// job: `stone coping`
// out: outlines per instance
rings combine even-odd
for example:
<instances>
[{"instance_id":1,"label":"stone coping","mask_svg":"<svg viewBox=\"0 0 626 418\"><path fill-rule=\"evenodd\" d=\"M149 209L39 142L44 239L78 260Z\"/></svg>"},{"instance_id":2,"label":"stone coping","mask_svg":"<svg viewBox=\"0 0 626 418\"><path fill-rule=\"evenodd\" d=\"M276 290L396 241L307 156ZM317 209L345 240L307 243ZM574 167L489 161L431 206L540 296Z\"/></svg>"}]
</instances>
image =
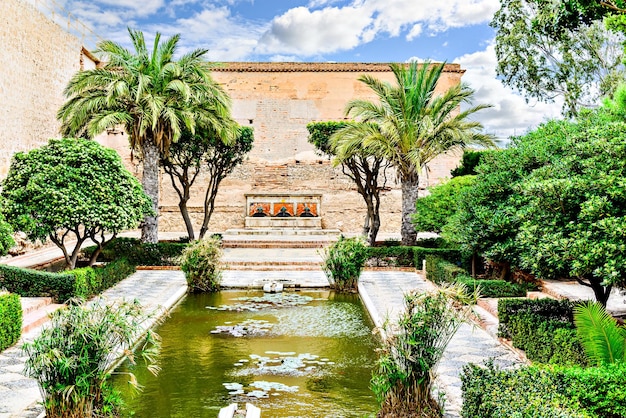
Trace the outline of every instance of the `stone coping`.
<instances>
[{"instance_id":1,"label":"stone coping","mask_svg":"<svg viewBox=\"0 0 626 418\"><path fill-rule=\"evenodd\" d=\"M391 72L390 63L374 63L340 62L336 63L330 62L225 62L212 68L211 71L220 72ZM459 64L450 64L445 64L444 72L463 73L465 72Z\"/></svg>"}]
</instances>

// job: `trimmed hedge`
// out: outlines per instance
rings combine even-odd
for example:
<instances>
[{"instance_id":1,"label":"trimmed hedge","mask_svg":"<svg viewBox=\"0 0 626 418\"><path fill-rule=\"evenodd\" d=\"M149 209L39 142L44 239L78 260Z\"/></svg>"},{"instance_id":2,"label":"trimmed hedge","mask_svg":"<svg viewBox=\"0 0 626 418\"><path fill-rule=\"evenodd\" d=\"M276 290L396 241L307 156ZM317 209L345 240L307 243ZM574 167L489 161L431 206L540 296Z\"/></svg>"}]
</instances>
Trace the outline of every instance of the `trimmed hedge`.
<instances>
[{"instance_id":1,"label":"trimmed hedge","mask_svg":"<svg viewBox=\"0 0 626 418\"><path fill-rule=\"evenodd\" d=\"M494 298L526 296L527 287L526 285L507 282L502 280L480 280L470 277L465 270L441 258L429 254L426 258L426 269L428 279L438 284L449 283L461 283L465 285L469 292L473 292L477 287L480 287L480 293L482 297L492 297Z\"/></svg>"},{"instance_id":2,"label":"trimmed hedge","mask_svg":"<svg viewBox=\"0 0 626 418\"><path fill-rule=\"evenodd\" d=\"M188 244L177 242L161 242L153 244L143 243L138 239L132 238L116 238L110 242L104 247L100 256L105 261L111 261L125 258L133 265L161 266L180 265L179 259L184 249ZM88 247L82 251L88 256L94 251L95 247Z\"/></svg>"},{"instance_id":3,"label":"trimmed hedge","mask_svg":"<svg viewBox=\"0 0 626 418\"><path fill-rule=\"evenodd\" d=\"M62 303L75 296L75 276L69 272L61 273L53 273L10 266L0 264L0 288L4 288L23 297L40 297L44 296L51 297L58 303Z\"/></svg>"},{"instance_id":4,"label":"trimmed hedge","mask_svg":"<svg viewBox=\"0 0 626 418\"><path fill-rule=\"evenodd\" d=\"M0 351L2 351L16 343L21 336L22 322L22 310L19 295L12 293L0 292Z\"/></svg>"},{"instance_id":5,"label":"trimmed hedge","mask_svg":"<svg viewBox=\"0 0 626 418\"><path fill-rule=\"evenodd\" d=\"M511 339L514 347L524 350L528 359L534 362L549 364L572 365L586 366L588 362L578 338L573 319L573 303L568 300L538 299L501 299L498 304L499 320L499 336Z\"/></svg>"},{"instance_id":6,"label":"trimmed hedge","mask_svg":"<svg viewBox=\"0 0 626 418\"><path fill-rule=\"evenodd\" d=\"M456 249L423 247L391 246L383 246L381 247L367 247L367 251L368 259L378 261L374 264L389 266L414 267L417 269L422 269L422 262L427 256L432 254L453 262L461 262L461 252Z\"/></svg>"},{"instance_id":7,"label":"trimmed hedge","mask_svg":"<svg viewBox=\"0 0 626 418\"><path fill-rule=\"evenodd\" d=\"M503 299L498 301L499 336L506 338L511 338L507 325L514 317L525 314L531 314L539 316L547 320L554 320L573 324L573 311L574 303L566 299L560 300L546 298L542 299Z\"/></svg>"},{"instance_id":8,"label":"trimmed hedge","mask_svg":"<svg viewBox=\"0 0 626 418\"><path fill-rule=\"evenodd\" d=\"M463 404L461 415L468 418L531 417L554 418L584 418L591 417L614 418L626 416L626 391L623 384L626 379L626 363L589 368L571 367L525 367L515 370L501 370L490 364L483 368L472 364L465 366L462 376Z\"/></svg>"}]
</instances>

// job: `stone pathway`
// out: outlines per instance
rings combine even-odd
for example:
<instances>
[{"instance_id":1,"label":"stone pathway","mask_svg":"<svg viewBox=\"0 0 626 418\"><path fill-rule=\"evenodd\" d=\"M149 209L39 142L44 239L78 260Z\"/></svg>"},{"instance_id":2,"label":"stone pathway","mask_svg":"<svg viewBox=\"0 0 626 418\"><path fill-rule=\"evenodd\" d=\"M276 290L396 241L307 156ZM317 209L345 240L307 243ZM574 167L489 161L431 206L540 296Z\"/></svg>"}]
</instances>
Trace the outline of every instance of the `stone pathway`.
<instances>
[{"instance_id":1,"label":"stone pathway","mask_svg":"<svg viewBox=\"0 0 626 418\"><path fill-rule=\"evenodd\" d=\"M523 363L512 351L502 345L485 331L477 326L463 323L450 342L438 367L436 385L445 395L445 418L459 417L462 404L462 396L460 376L464 365L471 363L481 364L488 359L494 359L494 363L506 369ZM426 291L433 288L432 283L428 282L422 275L414 272L384 271L364 271L359 281L359 291L376 325L380 326L387 318L391 321L397 318L404 306L403 294L412 290Z\"/></svg>"},{"instance_id":2,"label":"stone pathway","mask_svg":"<svg viewBox=\"0 0 626 418\"><path fill-rule=\"evenodd\" d=\"M144 325L151 326L182 298L186 294L187 285L184 275L181 271L161 270L141 270L131 276L105 292L100 297L104 303L139 300L146 312L156 313L150 321ZM32 341L41 331L41 327L23 336L19 344L0 353L0 418L29 417L37 417L43 410L39 403L41 398L36 381L23 376L25 359L22 352L21 346L24 341Z\"/></svg>"}]
</instances>

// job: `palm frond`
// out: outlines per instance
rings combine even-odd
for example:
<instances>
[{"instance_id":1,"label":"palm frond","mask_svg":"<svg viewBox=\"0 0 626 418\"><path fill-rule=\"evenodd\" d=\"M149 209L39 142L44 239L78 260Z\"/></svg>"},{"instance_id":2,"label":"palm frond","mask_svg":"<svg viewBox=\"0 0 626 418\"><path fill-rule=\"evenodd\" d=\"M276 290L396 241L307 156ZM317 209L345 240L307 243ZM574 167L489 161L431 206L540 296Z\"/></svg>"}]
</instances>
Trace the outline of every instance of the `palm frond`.
<instances>
[{"instance_id":1,"label":"palm frond","mask_svg":"<svg viewBox=\"0 0 626 418\"><path fill-rule=\"evenodd\" d=\"M624 328L619 326L616 321L600 304L593 302L586 302L575 307L574 312L574 319L577 330L577 334L589 360L599 365L608 363L612 363L625 360L625 351L626 345L625 332Z\"/></svg>"}]
</instances>

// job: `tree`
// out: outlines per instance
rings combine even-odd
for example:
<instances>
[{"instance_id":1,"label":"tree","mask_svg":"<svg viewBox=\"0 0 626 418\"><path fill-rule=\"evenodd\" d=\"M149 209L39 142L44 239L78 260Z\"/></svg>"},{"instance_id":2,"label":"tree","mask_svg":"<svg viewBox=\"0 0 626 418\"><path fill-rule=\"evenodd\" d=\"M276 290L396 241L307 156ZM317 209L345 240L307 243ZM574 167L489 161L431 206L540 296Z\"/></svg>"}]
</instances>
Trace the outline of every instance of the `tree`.
<instances>
[{"instance_id":1,"label":"tree","mask_svg":"<svg viewBox=\"0 0 626 418\"><path fill-rule=\"evenodd\" d=\"M395 86L367 75L362 76L358 79L372 89L380 103L363 100L351 100L345 109L347 115L362 123L349 125L332 136L339 160L361 148L366 154L386 159L395 169L402 186L402 221L401 232L403 245L415 245L417 234L411 222L411 218L418 195L419 176L428 163L445 151L461 148L471 144L493 145L491 137L478 131L483 127L480 123L468 119L471 114L490 106L480 105L459 111L460 105L470 102L474 91L464 84L455 85L439 96L435 94L436 85L444 69L445 63L431 65L427 62L420 66L415 62L407 65L392 64L391 68L395 77Z\"/></svg>"},{"instance_id":2,"label":"tree","mask_svg":"<svg viewBox=\"0 0 626 418\"><path fill-rule=\"evenodd\" d=\"M529 100L534 99L545 102L552 102L558 97L564 98L563 115L576 115L581 107L596 106L599 98L612 92L616 85L626 76L622 60L624 56L622 45L624 37L606 29L602 21L601 10L594 6L584 11L573 1L555 3L538 0L503 0L491 23L496 30L496 43L495 48L498 61L497 72L503 83L519 91Z\"/></svg>"},{"instance_id":3,"label":"tree","mask_svg":"<svg viewBox=\"0 0 626 418\"><path fill-rule=\"evenodd\" d=\"M12 246L13 247L15 244L13 237L13 230L9 223L7 223L1 212L0 214L0 255L6 255Z\"/></svg>"},{"instance_id":4,"label":"tree","mask_svg":"<svg viewBox=\"0 0 626 418\"><path fill-rule=\"evenodd\" d=\"M386 180L385 171L389 164L381 157L366 155L362 149L353 149L350 154L344 154L341 158L337 158L335 162L341 164L343 173L355 183L358 192L364 199L367 210L367 214L364 224L363 233L370 245L374 245L380 226L380 207L381 191L385 188ZM308 124L307 128L309 132L309 142L313 144L319 152L330 157L337 157L334 146L330 139L333 134L349 124L345 122L317 122ZM379 186L379 177L382 173L383 184Z\"/></svg>"},{"instance_id":5,"label":"tree","mask_svg":"<svg viewBox=\"0 0 626 418\"><path fill-rule=\"evenodd\" d=\"M459 198L461 193L472 186L475 176L468 175L453 178L436 186L429 188L430 194L417 200L415 212L412 218L413 223L417 231L424 231L440 233L449 220L456 212Z\"/></svg>"},{"instance_id":6,"label":"tree","mask_svg":"<svg viewBox=\"0 0 626 418\"><path fill-rule=\"evenodd\" d=\"M572 132L566 137L567 145L560 156L530 173L519 186L520 192L527 201L527 206L521 214L522 223L517 240L522 249L521 266L529 269L544 278L569 277L592 289L598 302L605 306L613 286L626 287L626 182L626 123L621 121L611 122L597 113L586 115L577 121ZM538 132L534 141L551 141L542 132ZM561 126L571 122L560 122Z\"/></svg>"},{"instance_id":7,"label":"tree","mask_svg":"<svg viewBox=\"0 0 626 418\"><path fill-rule=\"evenodd\" d=\"M102 147L95 141L80 139L50 140L46 146L26 152L19 152L14 155L6 178L2 184L2 212L14 229L26 233L30 240L44 240L49 239L63 251L67 268L74 268L82 243L89 238L99 246L90 259L90 265L94 263L103 246L119 232L131 228L135 228L143 217L152 212L149 198L142 190L140 183L124 167L119 155L113 150ZM73 250L67 247L72 240L76 240ZM105 234L113 234L108 239Z\"/></svg>"},{"instance_id":8,"label":"tree","mask_svg":"<svg viewBox=\"0 0 626 418\"><path fill-rule=\"evenodd\" d=\"M196 125L204 125L219 132L219 137L230 142L234 136L233 124L230 117L230 102L225 92L210 76L208 63L202 59L208 50L200 49L194 50L174 61L180 35L175 35L161 43L160 33L156 34L152 50L148 50L142 32L128 29L134 49L134 54L113 41L100 42L95 53L102 56L106 63L103 68L81 71L74 75L65 89L65 94L68 100L60 109L57 116L62 122L63 135L92 137L110 128L123 125L129 137L132 150L140 152L143 164L142 184L145 192L152 198L153 212L145 218L142 228L142 242L158 242L159 166L160 155L167 155L170 145L178 140L184 126L193 132Z\"/></svg>"},{"instance_id":9,"label":"tree","mask_svg":"<svg viewBox=\"0 0 626 418\"><path fill-rule=\"evenodd\" d=\"M179 140L171 145L169 154L160 159L165 172L169 175L173 186L179 197L179 208L187 229L189 240L195 240L195 234L187 206L190 196L190 190L199 174L204 171L209 175L204 198L203 220L199 235L200 240L205 236L215 205L215 200L221 181L243 162L245 156L252 148L253 138L253 130L248 127L240 127L237 137L233 143L226 143L211 129L198 128L195 133L185 130Z\"/></svg>"}]
</instances>

